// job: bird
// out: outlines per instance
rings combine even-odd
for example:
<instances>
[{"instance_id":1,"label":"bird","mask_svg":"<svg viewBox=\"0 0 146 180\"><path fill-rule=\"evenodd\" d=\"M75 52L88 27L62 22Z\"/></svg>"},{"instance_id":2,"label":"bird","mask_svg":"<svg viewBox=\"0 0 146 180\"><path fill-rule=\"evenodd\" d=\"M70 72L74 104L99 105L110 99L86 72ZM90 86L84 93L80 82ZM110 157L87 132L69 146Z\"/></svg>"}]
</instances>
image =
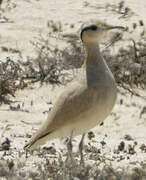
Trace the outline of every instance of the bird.
<instances>
[{"instance_id":1,"label":"bird","mask_svg":"<svg viewBox=\"0 0 146 180\"><path fill-rule=\"evenodd\" d=\"M117 96L117 88L115 80L113 75L102 55L100 51L99 45L101 41L106 36L107 32L113 29L119 29L124 30L124 26L111 26L104 22L98 20L94 22L90 22L88 25L81 27L80 38L81 40L86 52L86 58L80 72L75 79L66 86L56 101L46 120L37 132L31 137L30 141L23 147L27 150L31 150L37 147L46 143L47 141L58 138L70 137L67 146L68 152L72 162L75 162L72 152L72 137L82 134L81 142L79 143L80 161L84 165L83 149L84 139L86 133L91 129L100 124L105 120L112 110L115 104Z\"/></svg>"}]
</instances>

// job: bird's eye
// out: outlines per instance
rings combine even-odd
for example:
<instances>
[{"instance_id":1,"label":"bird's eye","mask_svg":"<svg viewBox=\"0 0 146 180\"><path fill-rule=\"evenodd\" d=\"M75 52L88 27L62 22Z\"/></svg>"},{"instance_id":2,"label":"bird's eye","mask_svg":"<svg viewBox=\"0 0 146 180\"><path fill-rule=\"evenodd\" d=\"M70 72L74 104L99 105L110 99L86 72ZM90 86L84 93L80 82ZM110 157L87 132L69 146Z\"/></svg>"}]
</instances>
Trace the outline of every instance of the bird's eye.
<instances>
[{"instance_id":1,"label":"bird's eye","mask_svg":"<svg viewBox=\"0 0 146 180\"><path fill-rule=\"evenodd\" d=\"M97 30L97 26L95 25L91 25L91 30L96 31Z\"/></svg>"}]
</instances>

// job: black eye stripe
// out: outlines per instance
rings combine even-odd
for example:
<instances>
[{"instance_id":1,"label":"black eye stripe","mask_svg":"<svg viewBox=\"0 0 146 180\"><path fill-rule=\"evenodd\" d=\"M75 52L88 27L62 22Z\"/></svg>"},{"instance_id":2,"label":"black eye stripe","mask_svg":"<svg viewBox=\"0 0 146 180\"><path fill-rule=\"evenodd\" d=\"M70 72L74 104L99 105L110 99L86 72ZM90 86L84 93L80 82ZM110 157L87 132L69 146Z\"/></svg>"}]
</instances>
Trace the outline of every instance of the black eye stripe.
<instances>
[{"instance_id":1,"label":"black eye stripe","mask_svg":"<svg viewBox=\"0 0 146 180\"><path fill-rule=\"evenodd\" d=\"M88 26L82 29L81 32L80 36L82 40L82 36L85 31L89 30L96 31L97 30L97 26L95 25L92 25Z\"/></svg>"},{"instance_id":2,"label":"black eye stripe","mask_svg":"<svg viewBox=\"0 0 146 180\"><path fill-rule=\"evenodd\" d=\"M92 28L90 29L94 31L97 30L97 27L98 26L94 25L89 26Z\"/></svg>"}]
</instances>

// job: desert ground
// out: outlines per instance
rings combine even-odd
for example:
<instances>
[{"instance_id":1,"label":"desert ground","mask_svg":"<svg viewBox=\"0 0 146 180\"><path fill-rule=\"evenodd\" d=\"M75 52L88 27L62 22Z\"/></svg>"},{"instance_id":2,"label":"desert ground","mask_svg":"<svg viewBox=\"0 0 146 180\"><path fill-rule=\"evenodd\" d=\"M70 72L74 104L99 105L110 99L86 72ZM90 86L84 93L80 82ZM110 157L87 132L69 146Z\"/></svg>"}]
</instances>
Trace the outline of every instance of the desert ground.
<instances>
[{"instance_id":1,"label":"desert ground","mask_svg":"<svg viewBox=\"0 0 146 180\"><path fill-rule=\"evenodd\" d=\"M73 141L73 147L74 155L77 161L77 167L72 167L70 163L66 161L67 154L66 143L66 139L56 139L49 142L32 152L26 152L23 148L26 143L30 138L39 128L46 118L54 103L65 87L67 83L60 83L38 79L32 83L25 75L25 79L24 86L20 88L12 85L15 90L2 94L2 88L0 88L0 119L0 180L44 180L48 179L53 180L88 180L146 180L146 79L140 80L138 86L129 80L125 82L127 89L118 86L118 97L114 109L102 126L98 126L91 130L86 136L84 149L85 167L79 166L79 159L78 146L81 136L75 137ZM128 27L128 31L123 34L122 40L109 47L112 55L117 55L121 47L126 49L133 42L137 43L142 42L146 44L146 27L145 23L146 15L146 0L129 0L125 1L113 0L90 0L85 1L69 0L53 1L41 0L23 0L19 1L13 0L3 0L0 9L0 78L6 74L2 72L1 64L6 62L9 59L15 63L20 62L26 63L30 61L34 61L39 58L43 59L42 53L42 49L38 49L36 42L41 42L43 38L53 44L53 46L61 49L63 59L66 46L65 36L75 34L78 38L81 25L94 18L102 20L113 25L120 25ZM61 72L59 79L61 81L65 78L74 77L74 72L79 73L74 68L80 69L79 55L75 66L73 61L71 61L73 65L65 67ZM142 59L146 63L146 47ZM145 75L138 74L138 78L146 77ZM18 76L15 83L20 83ZM145 64L141 64L141 68L145 68ZM55 59L55 52L52 57ZM134 86L131 88L128 83ZM139 58L139 54L135 57ZM101 48L104 49L104 44Z\"/></svg>"}]
</instances>

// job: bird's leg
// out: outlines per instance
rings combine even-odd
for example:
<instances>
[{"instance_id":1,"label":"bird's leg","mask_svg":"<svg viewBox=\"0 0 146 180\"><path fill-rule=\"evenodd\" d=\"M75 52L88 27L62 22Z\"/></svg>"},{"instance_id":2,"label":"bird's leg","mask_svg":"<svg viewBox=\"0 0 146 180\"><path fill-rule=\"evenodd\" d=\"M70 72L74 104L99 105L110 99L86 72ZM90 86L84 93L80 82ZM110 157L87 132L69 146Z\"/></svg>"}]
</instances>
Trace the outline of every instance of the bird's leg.
<instances>
[{"instance_id":1,"label":"bird's leg","mask_svg":"<svg viewBox=\"0 0 146 180\"><path fill-rule=\"evenodd\" d=\"M69 156L71 160L72 165L75 166L75 158L74 160L72 149L73 147L72 142L73 132L72 130L71 135L68 142L67 143L67 147Z\"/></svg>"},{"instance_id":2,"label":"bird's leg","mask_svg":"<svg viewBox=\"0 0 146 180\"><path fill-rule=\"evenodd\" d=\"M83 151L83 146L84 144L83 143L85 135L85 132L82 136L81 140L79 144L79 148L80 158L80 164L84 166L84 162Z\"/></svg>"}]
</instances>

